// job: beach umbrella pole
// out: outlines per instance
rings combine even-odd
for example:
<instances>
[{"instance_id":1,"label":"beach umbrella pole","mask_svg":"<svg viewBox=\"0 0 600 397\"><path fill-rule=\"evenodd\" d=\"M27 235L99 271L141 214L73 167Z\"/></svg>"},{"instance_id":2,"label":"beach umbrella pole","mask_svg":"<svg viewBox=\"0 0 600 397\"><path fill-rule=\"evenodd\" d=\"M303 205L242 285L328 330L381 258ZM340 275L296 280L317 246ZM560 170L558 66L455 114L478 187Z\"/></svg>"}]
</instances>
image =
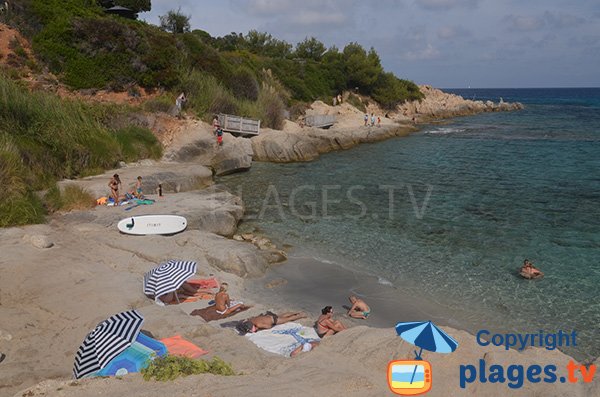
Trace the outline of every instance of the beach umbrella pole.
<instances>
[{"instance_id":1,"label":"beach umbrella pole","mask_svg":"<svg viewBox=\"0 0 600 397\"><path fill-rule=\"evenodd\" d=\"M412 384L415 376L418 365L415 365L415 367L412 374L410 384ZM418 354L417 354L415 349L416 358L417 360L421 360L421 354L423 349L421 348Z\"/></svg>"}]
</instances>

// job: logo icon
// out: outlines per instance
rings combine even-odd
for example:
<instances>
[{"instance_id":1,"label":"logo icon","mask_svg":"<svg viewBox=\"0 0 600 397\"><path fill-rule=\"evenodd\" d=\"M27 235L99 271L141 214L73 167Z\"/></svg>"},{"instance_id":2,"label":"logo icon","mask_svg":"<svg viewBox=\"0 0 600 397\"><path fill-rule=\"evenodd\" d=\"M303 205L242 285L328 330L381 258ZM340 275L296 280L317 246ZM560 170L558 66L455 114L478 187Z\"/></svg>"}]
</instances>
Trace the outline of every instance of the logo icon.
<instances>
[{"instance_id":1,"label":"logo icon","mask_svg":"<svg viewBox=\"0 0 600 397\"><path fill-rule=\"evenodd\" d=\"M410 396L423 394L428 392L432 386L432 375L431 366L429 362L421 360L396 360L389 362L388 367L387 380L391 391L399 395Z\"/></svg>"},{"instance_id":2,"label":"logo icon","mask_svg":"<svg viewBox=\"0 0 600 397\"><path fill-rule=\"evenodd\" d=\"M407 396L418 395L426 393L432 388L432 371L430 362L422 360L421 356L423 349L434 352L441 353L451 353L458 347L458 343L451 337L432 323L430 320L425 322L401 322L396 325L397 334L406 341L420 348L420 352L415 351L415 360L397 360L389 362L388 366L387 377L389 387L391 391L397 394Z\"/></svg>"}]
</instances>

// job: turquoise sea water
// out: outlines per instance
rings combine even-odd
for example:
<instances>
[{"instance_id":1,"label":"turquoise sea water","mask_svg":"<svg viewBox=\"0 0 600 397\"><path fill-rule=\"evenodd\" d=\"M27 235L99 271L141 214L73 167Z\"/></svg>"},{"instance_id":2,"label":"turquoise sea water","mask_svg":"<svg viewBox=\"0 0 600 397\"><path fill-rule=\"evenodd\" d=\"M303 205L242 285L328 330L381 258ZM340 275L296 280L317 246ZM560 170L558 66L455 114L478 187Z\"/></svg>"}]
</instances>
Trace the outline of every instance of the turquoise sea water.
<instances>
[{"instance_id":1,"label":"turquoise sea water","mask_svg":"<svg viewBox=\"0 0 600 397\"><path fill-rule=\"evenodd\" d=\"M244 222L243 228L257 227L280 242L297 246L317 257L338 262L377 275L418 299L436 302L450 322L474 330L485 328L524 333L578 331L578 348L565 350L583 360L600 356L600 171L600 89L517 89L513 90L455 90L466 98L519 101L525 104L525 111L483 114L426 126L414 135L328 154L311 163L279 164L255 163L250 172L223 178L222 182L242 194L251 218ZM528 258L545 272L544 280L528 282L515 275L524 258Z\"/></svg>"}]
</instances>

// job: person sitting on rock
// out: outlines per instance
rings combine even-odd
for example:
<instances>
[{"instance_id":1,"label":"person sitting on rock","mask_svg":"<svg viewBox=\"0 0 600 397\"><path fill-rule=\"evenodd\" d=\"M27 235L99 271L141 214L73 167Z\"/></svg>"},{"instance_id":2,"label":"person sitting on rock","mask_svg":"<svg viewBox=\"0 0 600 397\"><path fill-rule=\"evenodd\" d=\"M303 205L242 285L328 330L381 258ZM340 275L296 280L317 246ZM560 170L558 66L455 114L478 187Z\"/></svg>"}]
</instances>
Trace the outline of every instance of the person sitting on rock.
<instances>
[{"instance_id":1,"label":"person sitting on rock","mask_svg":"<svg viewBox=\"0 0 600 397\"><path fill-rule=\"evenodd\" d=\"M333 320L333 310L332 306L327 306L322 309L322 313L319 317L316 323L317 327L317 335L322 338L333 335L346 329L346 328L341 322L337 320Z\"/></svg>"},{"instance_id":2,"label":"person sitting on rock","mask_svg":"<svg viewBox=\"0 0 600 397\"><path fill-rule=\"evenodd\" d=\"M134 190L133 191L131 194L135 197L139 199L144 199L144 197L142 187L142 177L138 175Z\"/></svg>"},{"instance_id":3,"label":"person sitting on rock","mask_svg":"<svg viewBox=\"0 0 600 397\"><path fill-rule=\"evenodd\" d=\"M239 309L243 304L243 302L235 301L230 300L229 294L227 293L228 285L226 282L222 282L219 291L215 294L215 308L217 313L221 315L225 315L235 311Z\"/></svg>"},{"instance_id":4,"label":"person sitting on rock","mask_svg":"<svg viewBox=\"0 0 600 397\"><path fill-rule=\"evenodd\" d=\"M371 310L369 306L362 300L354 296L350 296L349 299L352 304L351 308L348 311L348 315L353 318L362 319L366 319L369 315Z\"/></svg>"}]
</instances>

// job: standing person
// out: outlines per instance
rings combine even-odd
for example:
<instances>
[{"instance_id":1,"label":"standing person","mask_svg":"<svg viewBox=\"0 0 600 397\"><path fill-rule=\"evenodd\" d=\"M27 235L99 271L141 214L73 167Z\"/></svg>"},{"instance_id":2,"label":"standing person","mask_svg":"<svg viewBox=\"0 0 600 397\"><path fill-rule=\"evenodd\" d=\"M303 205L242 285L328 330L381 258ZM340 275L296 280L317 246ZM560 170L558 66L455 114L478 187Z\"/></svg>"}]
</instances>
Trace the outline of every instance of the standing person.
<instances>
[{"instance_id":1,"label":"standing person","mask_svg":"<svg viewBox=\"0 0 600 397\"><path fill-rule=\"evenodd\" d=\"M375 118L374 113L371 113L371 126L374 126L375 124Z\"/></svg>"},{"instance_id":2,"label":"standing person","mask_svg":"<svg viewBox=\"0 0 600 397\"><path fill-rule=\"evenodd\" d=\"M176 105L178 113L178 117L181 115L182 109L185 104L187 100L187 99L184 92L182 92L176 99Z\"/></svg>"},{"instance_id":3,"label":"standing person","mask_svg":"<svg viewBox=\"0 0 600 397\"><path fill-rule=\"evenodd\" d=\"M223 142L223 129L219 127L216 134L217 136L217 144L218 146L222 146Z\"/></svg>"},{"instance_id":4,"label":"standing person","mask_svg":"<svg viewBox=\"0 0 600 397\"><path fill-rule=\"evenodd\" d=\"M381 125L381 119L379 115L377 118L377 126L380 127Z\"/></svg>"},{"instance_id":5,"label":"standing person","mask_svg":"<svg viewBox=\"0 0 600 397\"><path fill-rule=\"evenodd\" d=\"M213 124L212 122L213 130L213 135L217 136L217 132L220 127L220 123L217 115L215 115L213 119Z\"/></svg>"},{"instance_id":6,"label":"standing person","mask_svg":"<svg viewBox=\"0 0 600 397\"><path fill-rule=\"evenodd\" d=\"M334 107L335 106L337 105L337 98L338 97L334 96L332 102Z\"/></svg>"},{"instance_id":7,"label":"standing person","mask_svg":"<svg viewBox=\"0 0 600 397\"><path fill-rule=\"evenodd\" d=\"M367 126L368 124L368 114L365 114L364 117L364 126Z\"/></svg>"},{"instance_id":8,"label":"standing person","mask_svg":"<svg viewBox=\"0 0 600 397\"><path fill-rule=\"evenodd\" d=\"M108 185L111 190L111 196L112 196L114 200L115 206L119 206L119 185L121 185L122 184L118 174L114 174L112 178L110 180L108 184Z\"/></svg>"},{"instance_id":9,"label":"standing person","mask_svg":"<svg viewBox=\"0 0 600 397\"><path fill-rule=\"evenodd\" d=\"M362 319L367 319L371 311L370 307L362 300L354 296L350 296L349 299L352 304L351 308L348 311L348 315L353 318Z\"/></svg>"},{"instance_id":10,"label":"standing person","mask_svg":"<svg viewBox=\"0 0 600 397\"><path fill-rule=\"evenodd\" d=\"M317 327L317 335L321 338L328 336L333 335L346 329L346 328L340 321L332 319L333 315L333 310L332 306L327 306L322 309L322 313L319 317L316 323Z\"/></svg>"},{"instance_id":11,"label":"standing person","mask_svg":"<svg viewBox=\"0 0 600 397\"><path fill-rule=\"evenodd\" d=\"M338 94L337 98L338 104L340 104L341 106L342 102L342 95L340 94Z\"/></svg>"}]
</instances>

